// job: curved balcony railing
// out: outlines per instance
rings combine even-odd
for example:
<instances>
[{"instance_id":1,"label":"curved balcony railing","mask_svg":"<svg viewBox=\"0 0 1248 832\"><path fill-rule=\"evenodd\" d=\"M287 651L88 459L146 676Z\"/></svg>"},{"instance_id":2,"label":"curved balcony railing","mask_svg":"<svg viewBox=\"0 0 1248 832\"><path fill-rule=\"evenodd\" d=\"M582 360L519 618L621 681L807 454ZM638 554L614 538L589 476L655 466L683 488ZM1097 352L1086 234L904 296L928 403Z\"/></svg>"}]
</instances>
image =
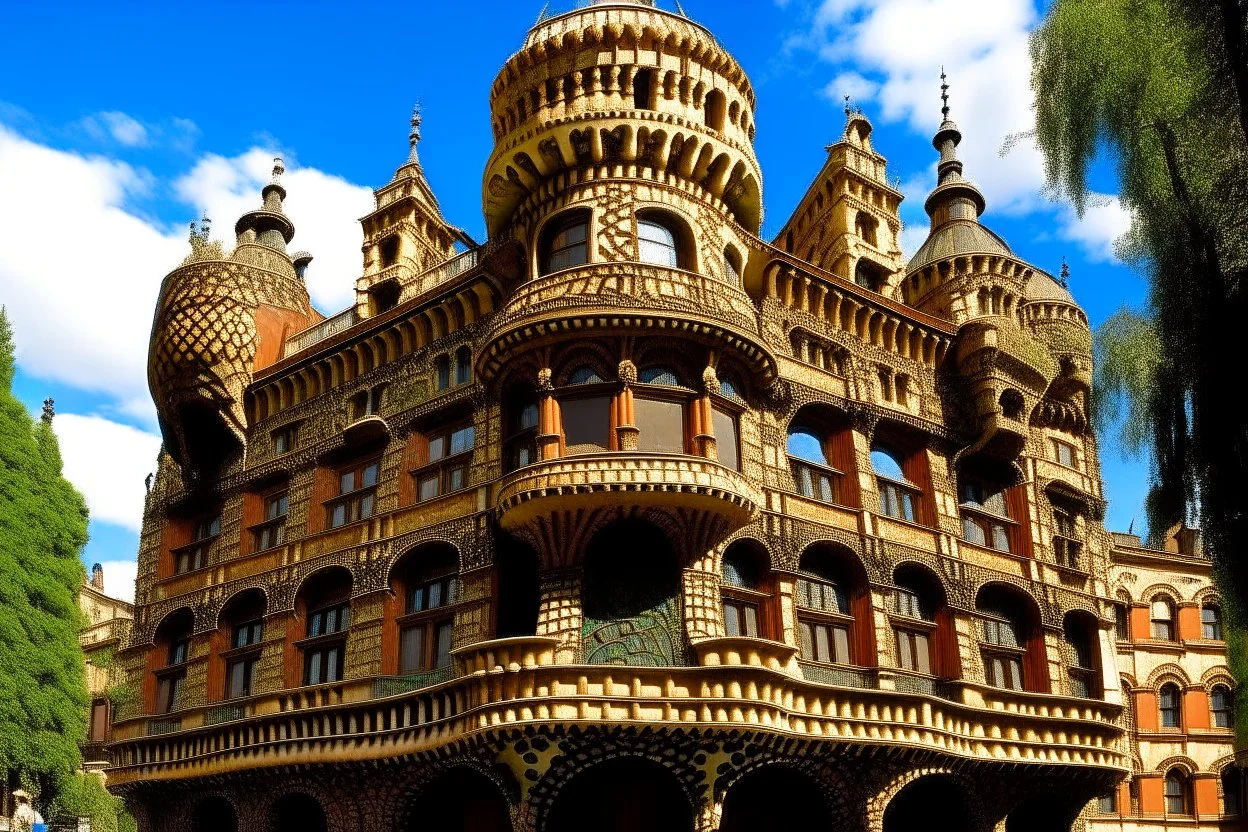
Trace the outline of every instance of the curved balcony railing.
<instances>
[{"instance_id":1,"label":"curved balcony railing","mask_svg":"<svg viewBox=\"0 0 1248 832\"><path fill-rule=\"evenodd\" d=\"M517 350L530 346L532 337L588 330L654 329L673 334L683 333L714 337L721 346L735 350L770 381L776 374L776 361L761 339L758 312L751 299L740 286L685 270L638 262L608 262L580 266L538 278L519 287L507 301L492 330L478 363L480 372L491 378Z\"/></svg>"},{"instance_id":2,"label":"curved balcony railing","mask_svg":"<svg viewBox=\"0 0 1248 832\"><path fill-rule=\"evenodd\" d=\"M905 745L958 758L1017 764L1059 764L1125 771L1129 764L1117 719L1122 707L1100 701L1003 690L962 682L954 690L931 693L887 689L865 676L859 685L811 681L796 664L794 647L758 639L736 638L708 639L695 645L701 666L668 668L555 664L555 638L529 637L486 642L455 651L455 678L415 690L392 694L378 689L374 678L257 696L236 704L244 716L214 723L207 713L220 707L191 709L161 720L137 719L115 725L109 784L201 775L272 765L389 758L435 747L468 734L555 723L649 725L655 728L768 731L800 739L856 745Z\"/></svg>"},{"instance_id":3,"label":"curved balcony railing","mask_svg":"<svg viewBox=\"0 0 1248 832\"><path fill-rule=\"evenodd\" d=\"M598 501L606 494L616 504L661 505L670 503L723 515L735 525L743 525L755 517L763 501L761 493L741 474L705 457L627 452L603 452L562 457L528 466L510 475L499 484L496 494L502 526L515 529L537 516L567 508L575 509Z\"/></svg>"}]
</instances>

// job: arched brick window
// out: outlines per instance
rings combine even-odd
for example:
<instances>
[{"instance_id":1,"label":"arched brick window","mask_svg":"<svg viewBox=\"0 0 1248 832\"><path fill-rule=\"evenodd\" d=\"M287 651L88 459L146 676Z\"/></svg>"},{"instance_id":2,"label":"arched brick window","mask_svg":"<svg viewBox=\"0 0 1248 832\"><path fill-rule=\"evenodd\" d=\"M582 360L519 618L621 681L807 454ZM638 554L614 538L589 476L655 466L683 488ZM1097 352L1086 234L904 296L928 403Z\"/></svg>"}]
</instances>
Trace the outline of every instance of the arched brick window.
<instances>
[{"instance_id":1,"label":"arched brick window","mask_svg":"<svg viewBox=\"0 0 1248 832\"><path fill-rule=\"evenodd\" d=\"M1210 703L1213 726L1217 728L1234 729L1234 703L1232 693L1226 685L1214 685L1210 692Z\"/></svg>"},{"instance_id":2,"label":"arched brick window","mask_svg":"<svg viewBox=\"0 0 1248 832\"><path fill-rule=\"evenodd\" d=\"M724 552L721 569L721 593L725 633L729 636L744 636L762 638L772 638L772 583L767 554L756 542L744 540L735 542Z\"/></svg>"},{"instance_id":3,"label":"arched brick window","mask_svg":"<svg viewBox=\"0 0 1248 832\"><path fill-rule=\"evenodd\" d=\"M1164 793L1165 811L1167 816L1184 815L1190 815L1192 807L1191 790L1191 782L1186 772L1176 767L1167 772L1163 784Z\"/></svg>"},{"instance_id":4,"label":"arched brick window","mask_svg":"<svg viewBox=\"0 0 1248 832\"><path fill-rule=\"evenodd\" d=\"M1175 641L1175 610L1173 600L1163 595L1158 595L1153 598L1150 605L1151 635L1154 640Z\"/></svg>"},{"instance_id":5,"label":"arched brick window","mask_svg":"<svg viewBox=\"0 0 1248 832\"><path fill-rule=\"evenodd\" d=\"M589 227L590 215L587 210L577 209L566 213L550 221L543 232L539 253L540 274L544 275L585 264L589 262Z\"/></svg>"},{"instance_id":6,"label":"arched brick window","mask_svg":"<svg viewBox=\"0 0 1248 832\"><path fill-rule=\"evenodd\" d=\"M875 665L875 651L870 592L866 574L860 562L847 548L825 544L814 544L803 553L799 563L799 575L795 587L800 655L807 661L829 664Z\"/></svg>"},{"instance_id":7,"label":"arched brick window","mask_svg":"<svg viewBox=\"0 0 1248 832\"><path fill-rule=\"evenodd\" d=\"M1173 683L1167 683L1162 686L1159 692L1158 701L1160 716L1160 725L1164 728L1182 728L1181 693L1177 685Z\"/></svg>"},{"instance_id":8,"label":"arched brick window","mask_svg":"<svg viewBox=\"0 0 1248 832\"><path fill-rule=\"evenodd\" d=\"M1048 680L1044 640L1039 618L1039 611L1034 599L1015 587L994 584L982 588L977 596L976 607L980 617L980 642L987 684L1000 688L1048 693Z\"/></svg>"}]
</instances>

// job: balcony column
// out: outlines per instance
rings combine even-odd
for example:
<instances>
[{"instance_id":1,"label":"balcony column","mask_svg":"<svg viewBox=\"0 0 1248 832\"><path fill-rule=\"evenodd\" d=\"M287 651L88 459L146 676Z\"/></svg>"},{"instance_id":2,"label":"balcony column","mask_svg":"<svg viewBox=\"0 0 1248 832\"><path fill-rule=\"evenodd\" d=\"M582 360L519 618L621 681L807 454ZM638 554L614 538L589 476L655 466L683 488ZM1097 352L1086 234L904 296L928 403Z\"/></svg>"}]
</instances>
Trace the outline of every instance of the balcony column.
<instances>
[{"instance_id":1,"label":"balcony column","mask_svg":"<svg viewBox=\"0 0 1248 832\"><path fill-rule=\"evenodd\" d=\"M694 454L713 460L718 460L716 439L713 426L711 394L719 392L720 388L714 365L708 365L703 374L703 393L693 402L692 427L694 438Z\"/></svg>"},{"instance_id":2,"label":"balcony column","mask_svg":"<svg viewBox=\"0 0 1248 832\"><path fill-rule=\"evenodd\" d=\"M560 643L556 649L556 663L563 664L577 663L580 652L583 617L581 603L581 575L579 569L545 570L540 579L538 620L536 634L558 638Z\"/></svg>"},{"instance_id":3,"label":"balcony column","mask_svg":"<svg viewBox=\"0 0 1248 832\"><path fill-rule=\"evenodd\" d=\"M561 415L558 402L553 395L551 368L542 368L538 374L539 412L537 443L538 459L547 460L558 458L562 452L562 436Z\"/></svg>"},{"instance_id":4,"label":"balcony column","mask_svg":"<svg viewBox=\"0 0 1248 832\"><path fill-rule=\"evenodd\" d=\"M637 382L638 374L635 364L630 360L623 360L618 366L618 376L623 386L613 400L615 412L616 438L618 450L628 452L638 450L640 429L636 424L633 387Z\"/></svg>"}]
</instances>

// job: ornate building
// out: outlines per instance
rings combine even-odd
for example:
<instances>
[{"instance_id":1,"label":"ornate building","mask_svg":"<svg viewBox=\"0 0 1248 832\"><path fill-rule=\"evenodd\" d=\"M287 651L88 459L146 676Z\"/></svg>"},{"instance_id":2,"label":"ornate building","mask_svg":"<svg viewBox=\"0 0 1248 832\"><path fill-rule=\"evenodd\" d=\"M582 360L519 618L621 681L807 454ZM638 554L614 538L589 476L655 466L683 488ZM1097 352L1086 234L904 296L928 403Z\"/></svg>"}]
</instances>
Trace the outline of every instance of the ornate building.
<instances>
[{"instance_id":1,"label":"ornate building","mask_svg":"<svg viewBox=\"0 0 1248 832\"><path fill-rule=\"evenodd\" d=\"M1220 598L1212 583L1212 563L1201 551L1198 533L1191 529L1174 529L1162 550L1146 548L1135 535L1114 534L1109 583L1112 605L1132 767L1131 778L1098 800L1096 815L1087 827L1092 832L1158 832L1183 829L1210 832L1241 830L1248 822L1248 781L1233 761L1234 721L1233 692L1235 685L1227 665L1227 650Z\"/></svg>"},{"instance_id":2,"label":"ornate building","mask_svg":"<svg viewBox=\"0 0 1248 832\"><path fill-rule=\"evenodd\" d=\"M416 154L420 123L414 118L410 153L364 219L363 267L353 307L325 320L310 307L278 165L257 209L240 218L230 256L195 232L190 256L164 280L151 338L150 379L167 447L145 507L133 634L118 664L127 698L115 713L109 778L146 830L766 830L1064 830L1087 824L1089 801L1112 790L1133 766L1125 736L1097 449L1086 418L1092 347L1086 318L1062 283L1020 258L979 220L986 203L956 157L961 134L947 114L935 137L940 179L926 202L931 235L908 264L898 247L900 193L889 184L867 118L855 112L775 242L760 240L762 175L753 150L755 94L742 68L701 25L646 1L598 2L538 21L498 75L489 96L495 143L482 183L489 242L477 246L442 216Z\"/></svg>"},{"instance_id":3,"label":"ornate building","mask_svg":"<svg viewBox=\"0 0 1248 832\"><path fill-rule=\"evenodd\" d=\"M79 608L84 618L79 640L84 654L87 687L90 703L89 707L87 741L82 750L83 767L86 771L101 772L109 763L105 748L112 712L112 706L108 696L116 651L129 637L134 612L132 603L105 594L103 567L98 563L93 565L91 575L85 579L79 595Z\"/></svg>"}]
</instances>

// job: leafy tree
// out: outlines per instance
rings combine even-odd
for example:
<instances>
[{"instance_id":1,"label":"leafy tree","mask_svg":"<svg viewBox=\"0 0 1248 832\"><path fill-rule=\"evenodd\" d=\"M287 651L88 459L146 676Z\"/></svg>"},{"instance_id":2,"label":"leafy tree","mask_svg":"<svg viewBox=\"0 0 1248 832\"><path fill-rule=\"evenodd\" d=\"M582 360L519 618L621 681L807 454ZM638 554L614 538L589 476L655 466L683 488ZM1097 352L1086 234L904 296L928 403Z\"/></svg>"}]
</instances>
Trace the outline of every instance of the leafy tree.
<instances>
[{"instance_id":1,"label":"leafy tree","mask_svg":"<svg viewBox=\"0 0 1248 832\"><path fill-rule=\"evenodd\" d=\"M76 598L85 576L78 554L87 540L87 510L83 498L62 475L59 448L51 426L51 402L45 405L44 417L36 424L11 391L15 365L12 331L5 312L0 307L0 767L37 789L46 801L80 764L79 743L85 738L87 699L83 657L78 640L80 616Z\"/></svg>"},{"instance_id":2,"label":"leafy tree","mask_svg":"<svg viewBox=\"0 0 1248 832\"><path fill-rule=\"evenodd\" d=\"M1243 333L1248 314L1244 280L1248 277L1248 4L1243 0L1056 0L1032 41L1033 83L1037 104L1037 137L1045 157L1049 182L1082 210L1088 198L1088 169L1106 150L1117 164L1123 203L1133 211L1133 225L1120 251L1149 277L1149 308L1115 315L1097 332L1097 421L1102 427L1125 415L1124 447L1152 450L1152 485L1147 504L1150 531L1154 538L1179 521L1198 519L1228 602L1227 617L1241 629L1231 641L1235 664L1247 672L1242 631L1248 609L1248 420L1241 396Z\"/></svg>"},{"instance_id":3,"label":"leafy tree","mask_svg":"<svg viewBox=\"0 0 1248 832\"><path fill-rule=\"evenodd\" d=\"M55 800L51 803L49 815L68 818L87 817L91 819L91 832L134 832L137 824L125 810L123 800L106 791L102 778L92 773L77 772L62 783Z\"/></svg>"}]
</instances>

